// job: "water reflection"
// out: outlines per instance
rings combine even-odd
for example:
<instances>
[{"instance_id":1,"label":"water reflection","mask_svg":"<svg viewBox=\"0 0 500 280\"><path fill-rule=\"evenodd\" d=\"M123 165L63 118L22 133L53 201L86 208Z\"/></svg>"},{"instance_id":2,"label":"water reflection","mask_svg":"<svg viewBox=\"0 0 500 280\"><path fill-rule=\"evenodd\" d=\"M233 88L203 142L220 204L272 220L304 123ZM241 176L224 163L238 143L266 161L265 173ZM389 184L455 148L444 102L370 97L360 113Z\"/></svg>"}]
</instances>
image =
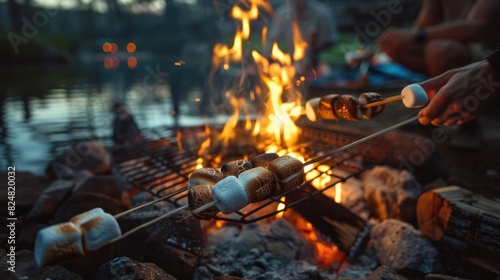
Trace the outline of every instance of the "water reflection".
<instances>
[{"instance_id":1,"label":"water reflection","mask_svg":"<svg viewBox=\"0 0 500 280\"><path fill-rule=\"evenodd\" d=\"M27 68L11 69L1 73L7 80L0 87L0 169L5 170L8 165L15 165L17 170L43 174L46 163L55 155L60 153L71 144L90 139L100 140L104 145L111 145L113 115L111 105L116 99L125 103L140 128L154 127L163 125L172 126L200 125L205 120L199 116L198 103L194 101L202 96L204 68L193 69L178 67L174 63L178 58L145 61L139 58L136 67L128 67L126 58L120 61L120 66L114 69L105 69L102 61L95 61L84 66L52 69L40 68Z\"/></svg>"}]
</instances>

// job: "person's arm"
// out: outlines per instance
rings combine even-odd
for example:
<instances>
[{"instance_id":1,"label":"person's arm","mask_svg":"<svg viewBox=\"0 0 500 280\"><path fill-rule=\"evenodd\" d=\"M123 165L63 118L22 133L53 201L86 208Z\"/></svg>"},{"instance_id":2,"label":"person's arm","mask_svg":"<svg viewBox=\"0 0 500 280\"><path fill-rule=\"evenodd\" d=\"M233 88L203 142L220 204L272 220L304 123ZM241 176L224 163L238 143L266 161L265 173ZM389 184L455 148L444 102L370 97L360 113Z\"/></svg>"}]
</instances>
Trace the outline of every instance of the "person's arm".
<instances>
[{"instance_id":1,"label":"person's arm","mask_svg":"<svg viewBox=\"0 0 500 280\"><path fill-rule=\"evenodd\" d=\"M414 29L422 28L440 23L443 19L443 15L441 1L437 0L424 0L418 17L414 24Z\"/></svg>"},{"instance_id":2,"label":"person's arm","mask_svg":"<svg viewBox=\"0 0 500 280\"><path fill-rule=\"evenodd\" d=\"M419 27L424 29L426 33L425 40L442 39L447 39L465 42L472 42L479 41L486 36L491 36L491 26L495 23L496 18L500 16L500 1L496 0L478 0L471 10L469 12L467 18L460 20L424 27Z\"/></svg>"},{"instance_id":3,"label":"person's arm","mask_svg":"<svg viewBox=\"0 0 500 280\"><path fill-rule=\"evenodd\" d=\"M419 112L419 122L424 125L431 123L436 126L443 125L451 125L464 123L476 117L483 111L492 104L492 101L500 96L500 49L498 49L485 60L460 68L450 70L441 75L423 82L419 84L428 92L436 91L436 94L427 106Z\"/></svg>"}]
</instances>

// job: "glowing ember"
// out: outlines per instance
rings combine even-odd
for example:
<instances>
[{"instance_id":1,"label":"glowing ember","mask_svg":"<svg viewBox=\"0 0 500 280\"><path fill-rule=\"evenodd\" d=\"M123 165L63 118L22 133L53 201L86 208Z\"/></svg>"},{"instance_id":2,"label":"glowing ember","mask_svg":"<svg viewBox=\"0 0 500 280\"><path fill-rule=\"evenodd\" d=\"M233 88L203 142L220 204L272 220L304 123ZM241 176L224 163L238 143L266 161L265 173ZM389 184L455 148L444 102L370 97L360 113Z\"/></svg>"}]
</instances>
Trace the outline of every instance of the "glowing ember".
<instances>
[{"instance_id":1,"label":"glowing ember","mask_svg":"<svg viewBox=\"0 0 500 280\"><path fill-rule=\"evenodd\" d=\"M283 218L284 213L283 211L285 208L285 203L284 205L285 199L285 197L283 197L279 200L282 201L278 204L277 209L277 211L281 211L276 214L276 218Z\"/></svg>"},{"instance_id":2,"label":"glowing ember","mask_svg":"<svg viewBox=\"0 0 500 280\"><path fill-rule=\"evenodd\" d=\"M342 184L343 183L339 182L335 184L335 194L334 201L338 203L341 203L342 199L341 200Z\"/></svg>"}]
</instances>

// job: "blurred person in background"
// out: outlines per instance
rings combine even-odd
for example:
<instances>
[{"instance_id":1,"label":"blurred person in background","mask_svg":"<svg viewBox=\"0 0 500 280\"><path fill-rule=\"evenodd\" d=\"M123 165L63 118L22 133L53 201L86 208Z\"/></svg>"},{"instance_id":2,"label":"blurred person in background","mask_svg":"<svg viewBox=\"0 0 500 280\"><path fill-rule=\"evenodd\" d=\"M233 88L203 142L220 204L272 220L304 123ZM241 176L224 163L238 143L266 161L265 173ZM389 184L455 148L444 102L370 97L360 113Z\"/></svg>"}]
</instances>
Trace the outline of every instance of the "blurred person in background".
<instances>
[{"instance_id":1,"label":"blurred person in background","mask_svg":"<svg viewBox=\"0 0 500 280\"><path fill-rule=\"evenodd\" d=\"M276 9L275 15L269 27L268 35L263 54L269 58L274 42L279 42L281 50L292 55L294 50L293 39L292 21L297 22L303 40L308 44L306 57L296 64L298 73L305 73L313 69L317 71L320 64L319 59L319 55L321 51L331 47L338 39L339 34L337 24L331 8L328 6L315 0L291 0Z\"/></svg>"},{"instance_id":2,"label":"blurred person in background","mask_svg":"<svg viewBox=\"0 0 500 280\"><path fill-rule=\"evenodd\" d=\"M500 1L494 0L423 0L423 4L419 15L412 29L390 28L375 40L374 45L379 46L381 51L386 53L390 58L413 71L434 77L443 73L448 70L460 67L484 59L488 53L500 46L500 38L495 31L500 24ZM451 142L452 146L461 148L478 149L481 144L481 131L477 121L471 121L464 125L460 126Z\"/></svg>"}]
</instances>

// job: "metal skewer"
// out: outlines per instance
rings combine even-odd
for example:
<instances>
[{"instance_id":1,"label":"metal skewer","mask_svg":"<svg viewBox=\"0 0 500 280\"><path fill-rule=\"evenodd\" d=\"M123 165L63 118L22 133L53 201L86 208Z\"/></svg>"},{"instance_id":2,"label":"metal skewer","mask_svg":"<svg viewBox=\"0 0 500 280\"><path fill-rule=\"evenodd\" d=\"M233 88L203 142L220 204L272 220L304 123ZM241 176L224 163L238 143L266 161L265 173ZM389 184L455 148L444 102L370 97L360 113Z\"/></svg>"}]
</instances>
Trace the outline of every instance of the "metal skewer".
<instances>
[{"instance_id":1,"label":"metal skewer","mask_svg":"<svg viewBox=\"0 0 500 280\"><path fill-rule=\"evenodd\" d=\"M108 243L112 243L120 240L134 233L151 225L170 216L187 208L190 205L184 205L160 216L154 219L140 225L130 230L118 237L109 241Z\"/></svg>"},{"instance_id":2,"label":"metal skewer","mask_svg":"<svg viewBox=\"0 0 500 280\"><path fill-rule=\"evenodd\" d=\"M127 210L123 212L119 213L115 215L114 216L115 219L119 219L132 213L142 209L150 205L152 205L164 200L168 199L187 190L187 188L183 188L185 189L181 189L170 194L154 200L144 204L138 206Z\"/></svg>"}]
</instances>

